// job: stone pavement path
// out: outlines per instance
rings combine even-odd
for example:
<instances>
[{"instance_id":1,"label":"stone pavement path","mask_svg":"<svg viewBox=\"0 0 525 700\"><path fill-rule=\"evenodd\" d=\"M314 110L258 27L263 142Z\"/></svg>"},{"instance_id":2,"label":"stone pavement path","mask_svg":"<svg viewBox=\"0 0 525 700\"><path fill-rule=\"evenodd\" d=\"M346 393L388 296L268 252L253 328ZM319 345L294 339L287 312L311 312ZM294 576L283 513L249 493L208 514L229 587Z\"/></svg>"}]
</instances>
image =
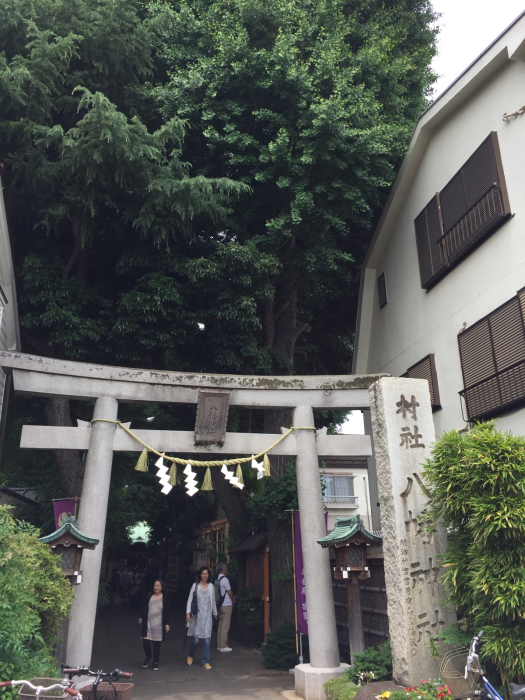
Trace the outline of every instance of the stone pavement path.
<instances>
[{"instance_id":1,"label":"stone pavement path","mask_svg":"<svg viewBox=\"0 0 525 700\"><path fill-rule=\"evenodd\" d=\"M134 673L133 700L246 700L283 700L281 694L283 690L293 688L293 677L286 672L275 671L264 668L262 654L257 650L236 644L234 636L229 644L234 648L231 653L219 653L216 648L216 623L212 640L210 662L213 668L207 671L201 665L202 645L198 647L194 664L190 667L185 663L189 646L183 651L182 646L185 623L182 611L172 613L172 625L166 641L162 643L159 670L155 672L141 667L144 657L138 622L138 610L127 610L118 605L100 607L97 615L91 668L109 671L116 667Z\"/></svg>"}]
</instances>

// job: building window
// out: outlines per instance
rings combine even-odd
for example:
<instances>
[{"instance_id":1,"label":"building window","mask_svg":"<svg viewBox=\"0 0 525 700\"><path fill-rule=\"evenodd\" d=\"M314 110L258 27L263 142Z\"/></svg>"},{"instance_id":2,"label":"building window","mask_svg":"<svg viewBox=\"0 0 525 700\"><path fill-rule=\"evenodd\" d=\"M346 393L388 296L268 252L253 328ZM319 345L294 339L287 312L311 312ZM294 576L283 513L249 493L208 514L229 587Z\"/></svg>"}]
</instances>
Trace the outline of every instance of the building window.
<instances>
[{"instance_id":1,"label":"building window","mask_svg":"<svg viewBox=\"0 0 525 700\"><path fill-rule=\"evenodd\" d=\"M496 131L492 132L443 189L436 194L415 220L415 228L422 288L429 289L462 259L510 217L510 209Z\"/></svg>"},{"instance_id":2,"label":"building window","mask_svg":"<svg viewBox=\"0 0 525 700\"><path fill-rule=\"evenodd\" d=\"M407 372L402 377L427 379L429 387L432 410L434 412L441 409L439 390L435 362L434 354L429 354L424 358L407 370Z\"/></svg>"},{"instance_id":3,"label":"building window","mask_svg":"<svg viewBox=\"0 0 525 700\"><path fill-rule=\"evenodd\" d=\"M458 341L465 389L460 392L465 402L468 420L473 421L491 418L525 403L525 332L524 328L525 288L510 300L459 334Z\"/></svg>"},{"instance_id":4,"label":"building window","mask_svg":"<svg viewBox=\"0 0 525 700\"><path fill-rule=\"evenodd\" d=\"M352 507L358 507L358 498L354 496L353 483L353 476L346 475L322 474L325 486L323 498L324 502L329 505Z\"/></svg>"},{"instance_id":5,"label":"building window","mask_svg":"<svg viewBox=\"0 0 525 700\"><path fill-rule=\"evenodd\" d=\"M379 304L380 308L382 308L386 305L388 301L387 296L385 275L383 272L377 279L378 292Z\"/></svg>"}]
</instances>

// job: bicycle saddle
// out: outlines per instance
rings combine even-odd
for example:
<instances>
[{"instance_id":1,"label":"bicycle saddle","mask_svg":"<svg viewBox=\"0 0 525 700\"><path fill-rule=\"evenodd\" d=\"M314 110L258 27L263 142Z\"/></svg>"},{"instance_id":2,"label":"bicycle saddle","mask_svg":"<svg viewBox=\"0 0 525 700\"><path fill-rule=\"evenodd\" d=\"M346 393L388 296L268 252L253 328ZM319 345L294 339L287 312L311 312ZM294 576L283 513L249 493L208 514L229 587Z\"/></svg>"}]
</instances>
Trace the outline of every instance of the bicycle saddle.
<instances>
[{"instance_id":1,"label":"bicycle saddle","mask_svg":"<svg viewBox=\"0 0 525 700\"><path fill-rule=\"evenodd\" d=\"M509 687L511 691L511 700L520 700L525 697L525 685L521 685L510 683Z\"/></svg>"}]
</instances>

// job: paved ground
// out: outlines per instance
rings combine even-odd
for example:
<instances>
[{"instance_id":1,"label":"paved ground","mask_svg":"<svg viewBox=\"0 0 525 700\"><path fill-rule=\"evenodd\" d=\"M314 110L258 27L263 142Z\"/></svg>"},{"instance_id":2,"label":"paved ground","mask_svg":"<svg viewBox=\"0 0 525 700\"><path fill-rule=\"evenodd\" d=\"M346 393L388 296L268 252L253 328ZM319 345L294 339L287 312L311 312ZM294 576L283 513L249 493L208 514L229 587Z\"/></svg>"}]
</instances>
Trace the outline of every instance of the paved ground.
<instances>
[{"instance_id":1,"label":"paved ground","mask_svg":"<svg viewBox=\"0 0 525 700\"><path fill-rule=\"evenodd\" d=\"M107 606L100 608L97 616L91 668L107 670L117 668L135 673L135 685L133 691L133 700L227 700L283 700L281 694L283 690L293 688L293 677L287 673L265 669L261 653L251 648L237 644L234 633L230 641L233 653L221 653L216 650L216 623L212 640L210 662L213 668L207 672L201 665L202 646L199 646L193 666L188 667L186 663L188 647L183 652L182 643L185 627L183 611L175 611L172 615L172 626L166 642L162 643L159 670L155 672L141 667L144 657L138 622L138 611L125 609L118 604L113 607Z\"/></svg>"}]
</instances>

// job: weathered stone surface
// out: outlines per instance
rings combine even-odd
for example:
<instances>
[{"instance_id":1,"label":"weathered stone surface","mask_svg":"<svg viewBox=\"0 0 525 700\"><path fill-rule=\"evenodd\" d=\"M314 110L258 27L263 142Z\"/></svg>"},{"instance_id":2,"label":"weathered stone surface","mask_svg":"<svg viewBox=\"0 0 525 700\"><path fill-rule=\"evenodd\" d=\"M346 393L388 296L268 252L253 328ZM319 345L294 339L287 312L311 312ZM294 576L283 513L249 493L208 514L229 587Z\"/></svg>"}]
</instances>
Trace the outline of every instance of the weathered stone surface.
<instances>
[{"instance_id":1,"label":"weathered stone surface","mask_svg":"<svg viewBox=\"0 0 525 700\"><path fill-rule=\"evenodd\" d=\"M84 573L82 584L75 586L75 598L72 605L67 652L67 663L71 666L90 665L100 574L102 560L113 454L113 438L116 425L106 422L95 422L89 431L90 439L81 498L78 521L80 530L89 537L98 539L99 543L94 550L83 551L82 566ZM116 400L110 397L102 396L95 402L94 417L112 420L117 418L118 404Z\"/></svg>"},{"instance_id":2,"label":"weathered stone surface","mask_svg":"<svg viewBox=\"0 0 525 700\"><path fill-rule=\"evenodd\" d=\"M149 370L84 363L19 353L0 351L0 366L11 369L50 374L125 382L136 382L140 383L203 388L278 390L320 390L328 392L355 389L368 389L371 383L383 375L356 375L266 376L205 374Z\"/></svg>"},{"instance_id":3,"label":"weathered stone surface","mask_svg":"<svg viewBox=\"0 0 525 700\"><path fill-rule=\"evenodd\" d=\"M308 619L310 666L316 669L335 668L339 663L339 654L329 556L329 551L318 544L317 540L326 535L326 529L315 432L302 430L297 433L297 484L300 521ZM308 406L299 406L294 409L293 416L294 425L305 427L314 427L314 418L312 408Z\"/></svg>"},{"instance_id":4,"label":"weathered stone surface","mask_svg":"<svg viewBox=\"0 0 525 700\"><path fill-rule=\"evenodd\" d=\"M159 452L207 454L211 452L228 455L248 455L261 452L279 439L280 435L248 433L227 433L224 443L216 445L195 445L195 432L185 431L139 430L132 429L135 435ZM20 447L35 449L69 449L88 450L91 432L88 423L84 428L24 425L22 429ZM371 438L366 435L328 435L325 430L318 430L316 434L317 451L320 457L335 456L367 456L371 454ZM143 445L119 427L114 433L113 444L113 451L142 451ZM297 455L296 433L292 433L272 450L272 455Z\"/></svg>"},{"instance_id":5,"label":"weathered stone surface","mask_svg":"<svg viewBox=\"0 0 525 700\"><path fill-rule=\"evenodd\" d=\"M441 572L438 556L446 548L446 537L442 529L429 536L417 519L425 507L426 500L421 488L421 466L430 454L435 435L427 380L402 378L381 378L370 387L370 402L381 514L389 625L392 649L395 682L401 685L414 685L421 679L437 678L439 674L438 662L430 657L429 642L430 636L438 636L443 627L456 621L452 607L444 607L445 590L440 582Z\"/></svg>"},{"instance_id":6,"label":"weathered stone surface","mask_svg":"<svg viewBox=\"0 0 525 700\"><path fill-rule=\"evenodd\" d=\"M326 700L326 694L322 685L328 680L340 676L351 667L347 664L342 663L332 668L314 668L309 664L300 664L295 667L295 694L299 697L305 700Z\"/></svg>"}]
</instances>

